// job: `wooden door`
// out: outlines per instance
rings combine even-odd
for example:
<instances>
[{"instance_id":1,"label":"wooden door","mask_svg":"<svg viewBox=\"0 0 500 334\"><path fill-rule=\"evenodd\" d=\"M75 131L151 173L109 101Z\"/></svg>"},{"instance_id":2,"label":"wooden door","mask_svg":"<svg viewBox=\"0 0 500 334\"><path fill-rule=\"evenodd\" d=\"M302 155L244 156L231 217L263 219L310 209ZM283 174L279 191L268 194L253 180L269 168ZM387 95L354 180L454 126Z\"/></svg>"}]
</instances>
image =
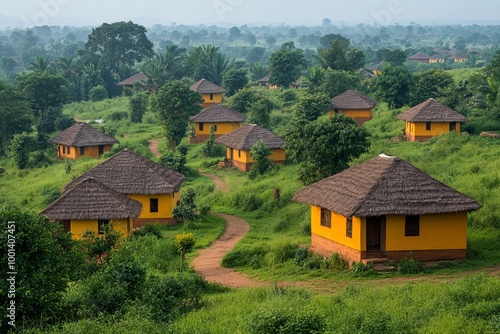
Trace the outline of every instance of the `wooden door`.
<instances>
[{"instance_id":1,"label":"wooden door","mask_svg":"<svg viewBox=\"0 0 500 334\"><path fill-rule=\"evenodd\" d=\"M366 242L367 250L381 250L381 217L367 217L366 222Z\"/></svg>"}]
</instances>

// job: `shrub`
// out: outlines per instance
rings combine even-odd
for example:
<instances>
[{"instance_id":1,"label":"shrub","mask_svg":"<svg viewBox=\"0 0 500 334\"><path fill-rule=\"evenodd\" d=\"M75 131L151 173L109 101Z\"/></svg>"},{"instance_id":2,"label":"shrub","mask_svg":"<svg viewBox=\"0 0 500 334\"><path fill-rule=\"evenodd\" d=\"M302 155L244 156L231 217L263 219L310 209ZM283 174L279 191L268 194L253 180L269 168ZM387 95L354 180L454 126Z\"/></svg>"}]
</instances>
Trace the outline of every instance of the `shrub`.
<instances>
[{"instance_id":1,"label":"shrub","mask_svg":"<svg viewBox=\"0 0 500 334\"><path fill-rule=\"evenodd\" d=\"M287 243L280 243L282 244L277 244L272 247L270 251L267 255L268 265L272 266L283 263L290 259L294 258L298 249L298 246L293 244Z\"/></svg>"},{"instance_id":2,"label":"shrub","mask_svg":"<svg viewBox=\"0 0 500 334\"><path fill-rule=\"evenodd\" d=\"M182 233L176 235L175 242L177 250L181 257L183 264L185 261L185 255L192 250L196 242L194 237L192 233Z\"/></svg>"},{"instance_id":3,"label":"shrub","mask_svg":"<svg viewBox=\"0 0 500 334\"><path fill-rule=\"evenodd\" d=\"M363 262L353 262L352 265L352 269L353 273L358 274L360 274L373 270L373 263L369 262L369 263L365 265Z\"/></svg>"},{"instance_id":4,"label":"shrub","mask_svg":"<svg viewBox=\"0 0 500 334\"><path fill-rule=\"evenodd\" d=\"M348 269L349 267L349 262L338 253L335 253L330 257L324 260L323 268L328 269L330 269L336 271L343 271Z\"/></svg>"},{"instance_id":5,"label":"shrub","mask_svg":"<svg viewBox=\"0 0 500 334\"><path fill-rule=\"evenodd\" d=\"M267 246L263 245L253 245L255 246L233 250L225 254L223 258L221 263L223 267L229 268L248 265L252 261L256 262L255 258L262 258L267 252Z\"/></svg>"},{"instance_id":6,"label":"shrub","mask_svg":"<svg viewBox=\"0 0 500 334\"><path fill-rule=\"evenodd\" d=\"M41 195L45 197L44 202L45 205L50 204L61 196L61 192L57 189L42 188Z\"/></svg>"},{"instance_id":7,"label":"shrub","mask_svg":"<svg viewBox=\"0 0 500 334\"><path fill-rule=\"evenodd\" d=\"M270 309L266 310L260 310L251 315L247 328L250 334L278 333L281 334L307 334L324 333L326 326L326 322L322 316L314 312L306 310L284 309Z\"/></svg>"},{"instance_id":8,"label":"shrub","mask_svg":"<svg viewBox=\"0 0 500 334\"><path fill-rule=\"evenodd\" d=\"M148 235L152 235L160 239L163 237L162 235L160 226L156 223L148 223L139 229L133 231L131 235L131 237L140 237Z\"/></svg>"},{"instance_id":9,"label":"shrub","mask_svg":"<svg viewBox=\"0 0 500 334\"><path fill-rule=\"evenodd\" d=\"M128 113L124 111L114 111L116 112L112 112L109 116L109 120L113 121L117 121L128 118Z\"/></svg>"},{"instance_id":10,"label":"shrub","mask_svg":"<svg viewBox=\"0 0 500 334\"><path fill-rule=\"evenodd\" d=\"M112 281L117 282L123 282L127 291L129 298L137 296L141 293L142 287L145 281L146 275L146 270L137 262L132 258L128 257L118 259L114 258L111 260L106 268L106 273L110 275Z\"/></svg>"},{"instance_id":11,"label":"shrub","mask_svg":"<svg viewBox=\"0 0 500 334\"><path fill-rule=\"evenodd\" d=\"M172 211L172 216L177 219L181 221L190 221L194 220L195 216L195 209L196 207L195 202L196 194L192 188L188 188L181 196L180 203Z\"/></svg>"},{"instance_id":12,"label":"shrub","mask_svg":"<svg viewBox=\"0 0 500 334\"><path fill-rule=\"evenodd\" d=\"M96 85L98 86L92 87L89 91L89 100L93 102L101 101L108 98L108 94L106 89L105 87L101 85Z\"/></svg>"},{"instance_id":13,"label":"shrub","mask_svg":"<svg viewBox=\"0 0 500 334\"><path fill-rule=\"evenodd\" d=\"M294 264L298 265L299 266L304 266L310 256L309 250L306 248L298 248L295 254L294 260Z\"/></svg>"},{"instance_id":14,"label":"shrub","mask_svg":"<svg viewBox=\"0 0 500 334\"><path fill-rule=\"evenodd\" d=\"M399 262L397 266L397 272L403 274L417 274L421 272L422 272L422 267L421 263L412 258L405 258L405 259Z\"/></svg>"}]
</instances>

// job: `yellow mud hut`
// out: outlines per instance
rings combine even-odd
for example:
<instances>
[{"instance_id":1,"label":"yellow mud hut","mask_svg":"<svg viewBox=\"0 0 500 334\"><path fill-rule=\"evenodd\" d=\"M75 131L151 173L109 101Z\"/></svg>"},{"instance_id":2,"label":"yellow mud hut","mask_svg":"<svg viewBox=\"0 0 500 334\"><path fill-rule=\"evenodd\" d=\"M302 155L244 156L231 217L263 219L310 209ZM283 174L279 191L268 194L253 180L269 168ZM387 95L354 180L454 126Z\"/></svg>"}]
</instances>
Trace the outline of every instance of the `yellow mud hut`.
<instances>
[{"instance_id":1,"label":"yellow mud hut","mask_svg":"<svg viewBox=\"0 0 500 334\"><path fill-rule=\"evenodd\" d=\"M180 200L180 187L185 178L182 174L167 168L144 157L128 149L126 149L91 169L78 178L65 185L64 192L82 179L87 178L92 178L117 192L141 203L142 209L139 215L133 219L134 227L139 227L149 222L168 223L173 223L172 211L177 205Z\"/></svg>"},{"instance_id":2,"label":"yellow mud hut","mask_svg":"<svg viewBox=\"0 0 500 334\"><path fill-rule=\"evenodd\" d=\"M426 141L435 136L453 131L460 132L460 123L466 122L469 120L464 116L431 98L426 101L415 106L403 112L397 116L397 118L405 121L405 135L408 141Z\"/></svg>"},{"instance_id":3,"label":"yellow mud hut","mask_svg":"<svg viewBox=\"0 0 500 334\"><path fill-rule=\"evenodd\" d=\"M132 90L133 90L135 85L139 87L143 90L147 90L149 89L148 78L143 72L140 72L130 77L125 79L117 84L119 86L123 88L123 89L128 88Z\"/></svg>"},{"instance_id":4,"label":"yellow mud hut","mask_svg":"<svg viewBox=\"0 0 500 334\"><path fill-rule=\"evenodd\" d=\"M229 133L241 127L245 120L245 115L219 104L216 104L209 107L198 114L190 118L190 122L194 125L195 138L189 138L189 142L194 144L203 142L209 137L211 128L213 125L215 129L214 136L216 138Z\"/></svg>"},{"instance_id":5,"label":"yellow mud hut","mask_svg":"<svg viewBox=\"0 0 500 334\"><path fill-rule=\"evenodd\" d=\"M50 220L60 222L63 226L65 231L71 232L74 238L79 239L87 231L93 231L98 234L103 234L103 226L112 222L113 229L119 232L124 236L128 236L133 228L132 220L140 215L141 207L141 203L115 191L92 178L85 177L80 179L65 190L66 191L39 214L49 217Z\"/></svg>"},{"instance_id":6,"label":"yellow mud hut","mask_svg":"<svg viewBox=\"0 0 500 334\"><path fill-rule=\"evenodd\" d=\"M226 160L235 167L246 172L250 171L254 161L250 153L250 148L260 140L262 140L266 146L270 148L272 153L269 158L275 163L280 164L285 164L285 149L284 151L285 140L268 130L254 124L250 124L242 126L238 129L216 139L215 142L226 146Z\"/></svg>"},{"instance_id":7,"label":"yellow mud hut","mask_svg":"<svg viewBox=\"0 0 500 334\"><path fill-rule=\"evenodd\" d=\"M97 130L85 123L76 123L49 140L49 141L58 145L58 157L61 158L77 159L83 157L89 157L98 158L104 153L110 151L113 144L118 143L116 139Z\"/></svg>"},{"instance_id":8,"label":"yellow mud hut","mask_svg":"<svg viewBox=\"0 0 500 334\"><path fill-rule=\"evenodd\" d=\"M201 79L189 87L191 90L202 94L202 98L204 102L202 104L202 108L207 108L217 103L221 103L223 100L223 94L227 91L223 88L205 79Z\"/></svg>"},{"instance_id":9,"label":"yellow mud hut","mask_svg":"<svg viewBox=\"0 0 500 334\"><path fill-rule=\"evenodd\" d=\"M396 157L381 155L301 189L295 193L293 200L311 205L312 249L322 253L339 253L350 261L391 260L399 261L411 257L420 261L447 260L465 259L467 249L467 212L481 208L476 201L436 180L407 162Z\"/></svg>"},{"instance_id":10,"label":"yellow mud hut","mask_svg":"<svg viewBox=\"0 0 500 334\"><path fill-rule=\"evenodd\" d=\"M331 99L330 112L330 116L333 117L334 113L344 114L354 119L359 125L363 125L367 121L372 119L372 112L373 108L377 105L377 101L374 100L369 97L362 94L354 90L347 90L347 91Z\"/></svg>"}]
</instances>

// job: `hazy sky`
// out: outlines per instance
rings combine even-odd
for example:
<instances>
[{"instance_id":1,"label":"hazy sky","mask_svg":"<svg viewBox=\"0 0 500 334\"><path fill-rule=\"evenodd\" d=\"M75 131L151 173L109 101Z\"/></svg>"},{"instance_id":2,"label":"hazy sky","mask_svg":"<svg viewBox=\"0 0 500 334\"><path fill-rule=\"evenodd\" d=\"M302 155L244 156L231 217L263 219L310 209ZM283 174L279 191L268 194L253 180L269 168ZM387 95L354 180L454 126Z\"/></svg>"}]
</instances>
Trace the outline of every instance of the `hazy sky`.
<instances>
[{"instance_id":1,"label":"hazy sky","mask_svg":"<svg viewBox=\"0 0 500 334\"><path fill-rule=\"evenodd\" d=\"M500 22L500 0L480 0L475 2L460 0L303 0L179 0L175 1L165 0L16 0L0 0L0 15L23 18L23 25L60 24L71 24L75 25L108 23L125 20L141 21L151 24L157 23L168 24L175 22L179 24L267 24L291 24L319 25L324 18L330 18L332 22L371 23L377 22L383 24L406 23L412 21L426 23L453 22L462 21L482 23Z\"/></svg>"}]
</instances>

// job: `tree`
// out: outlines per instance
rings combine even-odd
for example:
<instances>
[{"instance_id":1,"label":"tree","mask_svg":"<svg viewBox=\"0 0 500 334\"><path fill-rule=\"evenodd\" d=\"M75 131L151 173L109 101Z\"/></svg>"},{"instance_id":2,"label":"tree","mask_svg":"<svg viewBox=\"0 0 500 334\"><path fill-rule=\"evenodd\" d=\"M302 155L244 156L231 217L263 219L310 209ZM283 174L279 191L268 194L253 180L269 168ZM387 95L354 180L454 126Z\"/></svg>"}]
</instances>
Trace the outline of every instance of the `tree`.
<instances>
[{"instance_id":1,"label":"tree","mask_svg":"<svg viewBox=\"0 0 500 334\"><path fill-rule=\"evenodd\" d=\"M406 54L403 50L397 49L393 49L391 50L386 50L383 56L383 60L384 60L394 66L402 66L406 60L407 59L407 55Z\"/></svg>"},{"instance_id":2,"label":"tree","mask_svg":"<svg viewBox=\"0 0 500 334\"><path fill-rule=\"evenodd\" d=\"M148 99L146 95L143 93L138 93L130 97L129 101L130 115L131 122L136 123L142 123L142 120L143 116L147 110Z\"/></svg>"},{"instance_id":3,"label":"tree","mask_svg":"<svg viewBox=\"0 0 500 334\"><path fill-rule=\"evenodd\" d=\"M257 93L253 90L249 88L244 88L237 92L226 101L227 105L232 109L238 112L243 113L247 113L252 105L258 98Z\"/></svg>"},{"instance_id":4,"label":"tree","mask_svg":"<svg viewBox=\"0 0 500 334\"><path fill-rule=\"evenodd\" d=\"M390 108L398 108L410 103L410 97L409 95L412 78L411 74L405 67L399 66L394 66L387 64L382 69L382 74L376 77L374 80L373 88L378 99L388 103Z\"/></svg>"},{"instance_id":5,"label":"tree","mask_svg":"<svg viewBox=\"0 0 500 334\"><path fill-rule=\"evenodd\" d=\"M253 180L256 176L265 174L271 167L272 162L270 158L272 152L270 148L266 146L262 140L258 140L250 149L250 153L254 162L251 168L249 176Z\"/></svg>"},{"instance_id":6,"label":"tree","mask_svg":"<svg viewBox=\"0 0 500 334\"><path fill-rule=\"evenodd\" d=\"M299 179L305 184L309 184L317 181L337 173L349 167L349 162L358 157L363 153L367 151L369 146L368 133L365 128L358 126L356 122L351 118L344 115L338 115L325 121L320 119L310 122L301 118L294 118L285 135L286 145L289 155L292 159L301 163L299 171Z\"/></svg>"},{"instance_id":7,"label":"tree","mask_svg":"<svg viewBox=\"0 0 500 334\"><path fill-rule=\"evenodd\" d=\"M229 32L228 41L232 42L239 38L241 34L241 32L239 28L235 26L233 26L233 27L229 29Z\"/></svg>"},{"instance_id":8,"label":"tree","mask_svg":"<svg viewBox=\"0 0 500 334\"><path fill-rule=\"evenodd\" d=\"M11 301L15 301L16 313L15 323L16 327L20 327L24 324L31 324L42 321L48 323L64 316L64 311L61 306L63 294L66 290L70 281L79 278L85 266L84 259L81 255L76 242L72 240L70 234L64 232L59 224L50 222L46 217L42 217L34 212L25 212L3 205L0 209L0 258L6 269L8 263L13 261L8 257L15 256L15 262L9 271L18 273L14 276L16 289L14 298L9 298L10 283L5 276L0 282L0 305L6 307ZM4 314L0 322L0 326L5 329L9 320ZM8 247L12 244L10 235L15 237L15 248Z\"/></svg>"},{"instance_id":9,"label":"tree","mask_svg":"<svg viewBox=\"0 0 500 334\"><path fill-rule=\"evenodd\" d=\"M294 116L304 119L308 121L313 121L320 117L328 112L330 104L330 100L329 96L323 93L316 93L318 94L305 95L301 97L299 101L295 104L294 108Z\"/></svg>"},{"instance_id":10,"label":"tree","mask_svg":"<svg viewBox=\"0 0 500 334\"><path fill-rule=\"evenodd\" d=\"M34 62L31 62L28 67L29 69L34 71L37 72L48 72L49 68L51 64L50 60L47 59L42 56L39 56L37 55Z\"/></svg>"},{"instance_id":11,"label":"tree","mask_svg":"<svg viewBox=\"0 0 500 334\"><path fill-rule=\"evenodd\" d=\"M36 149L37 145L37 139L36 135L31 133L23 132L14 135L10 143L10 150L16 165L19 169L24 169L28 167L29 157L30 153Z\"/></svg>"},{"instance_id":12,"label":"tree","mask_svg":"<svg viewBox=\"0 0 500 334\"><path fill-rule=\"evenodd\" d=\"M274 104L266 98L261 98L250 106L248 115L247 120L249 123L253 123L258 125L262 127L269 128L270 124L270 115L271 111L275 108Z\"/></svg>"},{"instance_id":13,"label":"tree","mask_svg":"<svg viewBox=\"0 0 500 334\"><path fill-rule=\"evenodd\" d=\"M200 94L189 89L189 86L183 81L173 81L161 87L153 102L153 108L156 110L161 123L164 128L165 134L172 147L179 145L186 132L189 121L189 117L197 114L201 109L202 98Z\"/></svg>"},{"instance_id":14,"label":"tree","mask_svg":"<svg viewBox=\"0 0 500 334\"><path fill-rule=\"evenodd\" d=\"M106 89L105 87L101 85L99 85L92 87L89 91L89 100L94 102L99 101L101 101L108 98L108 94Z\"/></svg>"},{"instance_id":15,"label":"tree","mask_svg":"<svg viewBox=\"0 0 500 334\"><path fill-rule=\"evenodd\" d=\"M224 146L215 144L215 126L211 126L210 128L210 132L209 136L202 145L202 152L205 157L211 157L224 156L225 152L225 150Z\"/></svg>"},{"instance_id":16,"label":"tree","mask_svg":"<svg viewBox=\"0 0 500 334\"><path fill-rule=\"evenodd\" d=\"M325 74L325 78L320 90L326 94L331 98L339 95L350 89L357 89L360 82L359 77L351 72L339 70L326 69Z\"/></svg>"},{"instance_id":17,"label":"tree","mask_svg":"<svg viewBox=\"0 0 500 334\"><path fill-rule=\"evenodd\" d=\"M14 135L26 131L30 131L33 123L33 117L29 105L27 97L12 86L1 81L0 82L0 157L4 154L6 148Z\"/></svg>"},{"instance_id":18,"label":"tree","mask_svg":"<svg viewBox=\"0 0 500 334\"><path fill-rule=\"evenodd\" d=\"M411 90L412 104L415 105L425 101L430 98L438 99L443 96L443 90L446 90L448 86L454 85L453 77L448 73L441 69L431 69L429 70L422 71L413 75Z\"/></svg>"},{"instance_id":19,"label":"tree","mask_svg":"<svg viewBox=\"0 0 500 334\"><path fill-rule=\"evenodd\" d=\"M177 219L182 222L183 221L190 221L194 220L195 216L195 211L196 207L195 203L196 195L195 191L191 188L189 188L184 192L182 193L180 203L173 209L172 213L173 217Z\"/></svg>"},{"instance_id":20,"label":"tree","mask_svg":"<svg viewBox=\"0 0 500 334\"><path fill-rule=\"evenodd\" d=\"M247 77L248 72L247 68L241 68L237 69L233 68L224 73L222 81L222 85L227 91L226 95L231 96L239 90L243 88L248 82L248 75Z\"/></svg>"},{"instance_id":21,"label":"tree","mask_svg":"<svg viewBox=\"0 0 500 334\"><path fill-rule=\"evenodd\" d=\"M363 51L349 47L349 40L340 38L336 38L329 42L329 47L322 47L317 50L319 55L318 59L322 67L326 69L329 68L336 70L354 71L364 66L366 57Z\"/></svg>"},{"instance_id":22,"label":"tree","mask_svg":"<svg viewBox=\"0 0 500 334\"><path fill-rule=\"evenodd\" d=\"M310 70L310 71L309 75L307 79L309 84L309 88L308 89L310 93L316 93L319 89L322 84L323 84L325 77L325 71L323 68L313 67Z\"/></svg>"},{"instance_id":23,"label":"tree","mask_svg":"<svg viewBox=\"0 0 500 334\"><path fill-rule=\"evenodd\" d=\"M103 231L103 235L99 236L95 231L86 230L82 235L82 242L84 250L87 256L87 261L96 264L103 264L104 260L109 261L110 259L110 254L111 250L115 248L119 243L122 236L120 232L114 230L112 222L108 223L110 224L106 224L101 227ZM106 254L106 257L103 256Z\"/></svg>"},{"instance_id":24,"label":"tree","mask_svg":"<svg viewBox=\"0 0 500 334\"><path fill-rule=\"evenodd\" d=\"M250 71L250 77L253 82L257 81L264 77L267 73L268 71L267 66L261 65L263 64L256 62L258 63L252 63L250 66L249 73Z\"/></svg>"},{"instance_id":25,"label":"tree","mask_svg":"<svg viewBox=\"0 0 500 334\"><path fill-rule=\"evenodd\" d=\"M303 50L299 49L295 49L294 42L289 42L282 45L280 49L272 54L269 59L269 65L270 83L275 84L287 88L299 78L303 69L305 68L306 62L303 54Z\"/></svg>"},{"instance_id":26,"label":"tree","mask_svg":"<svg viewBox=\"0 0 500 334\"><path fill-rule=\"evenodd\" d=\"M110 69L113 73L118 75L121 80L125 79L124 75L123 68L129 66L133 66L135 62L140 62L145 57L153 55L153 45L146 36L146 28L130 21L128 22L116 22L111 24L105 23L96 28L93 28L84 47L84 52L89 54L98 59L100 67Z\"/></svg>"},{"instance_id":27,"label":"tree","mask_svg":"<svg viewBox=\"0 0 500 334\"><path fill-rule=\"evenodd\" d=\"M185 255L190 252L193 248L196 242L196 241L192 233L180 233L182 234L177 234L175 240L175 244L177 248L178 253L181 255L182 263L184 266L185 260Z\"/></svg>"}]
</instances>

